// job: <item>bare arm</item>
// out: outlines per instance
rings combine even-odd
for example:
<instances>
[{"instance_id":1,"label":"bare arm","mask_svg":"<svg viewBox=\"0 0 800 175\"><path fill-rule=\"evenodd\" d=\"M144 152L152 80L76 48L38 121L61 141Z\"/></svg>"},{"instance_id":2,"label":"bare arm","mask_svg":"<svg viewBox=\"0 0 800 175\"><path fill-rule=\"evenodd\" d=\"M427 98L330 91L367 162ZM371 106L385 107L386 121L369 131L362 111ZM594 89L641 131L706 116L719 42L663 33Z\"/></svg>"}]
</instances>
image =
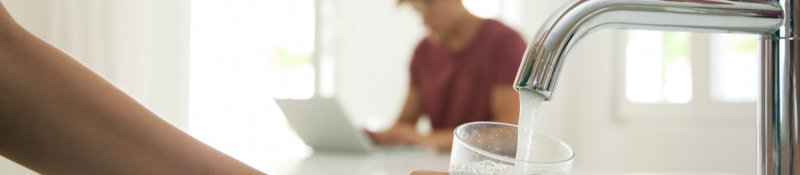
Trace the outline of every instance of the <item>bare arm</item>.
<instances>
[{"instance_id":1,"label":"bare arm","mask_svg":"<svg viewBox=\"0 0 800 175\"><path fill-rule=\"evenodd\" d=\"M67 55L32 35L17 25L0 3L0 155L10 159L39 173L46 174L264 174L202 143L172 126L151 112Z\"/></svg>"},{"instance_id":2,"label":"bare arm","mask_svg":"<svg viewBox=\"0 0 800 175\"><path fill-rule=\"evenodd\" d=\"M493 117L492 121L513 124L517 125L519 121L520 107L519 93L513 89L511 84L504 84L500 85L495 85L492 90L490 100L491 110Z\"/></svg>"},{"instance_id":3,"label":"bare arm","mask_svg":"<svg viewBox=\"0 0 800 175\"><path fill-rule=\"evenodd\" d=\"M415 125L419 118L422 113L421 99L419 91L416 87L411 86L408 93L403 107L400 115L396 123L397 124L408 124Z\"/></svg>"},{"instance_id":4,"label":"bare arm","mask_svg":"<svg viewBox=\"0 0 800 175\"><path fill-rule=\"evenodd\" d=\"M519 99L519 94L514 90L510 84L504 84L500 85L496 85L492 88L490 96L490 105L493 118L492 121L513 124L517 124L519 119L519 108L520 104ZM441 149L450 149L452 146L455 128L448 128L444 129L439 129L434 131L428 136L422 139L422 143L426 145L431 145Z\"/></svg>"},{"instance_id":5,"label":"bare arm","mask_svg":"<svg viewBox=\"0 0 800 175\"><path fill-rule=\"evenodd\" d=\"M375 133L367 132L372 139L378 144L387 145L400 145L417 144L422 137L416 130L416 124L422 112L419 90L415 87L411 86L408 93L400 115L394 125L386 131Z\"/></svg>"}]
</instances>

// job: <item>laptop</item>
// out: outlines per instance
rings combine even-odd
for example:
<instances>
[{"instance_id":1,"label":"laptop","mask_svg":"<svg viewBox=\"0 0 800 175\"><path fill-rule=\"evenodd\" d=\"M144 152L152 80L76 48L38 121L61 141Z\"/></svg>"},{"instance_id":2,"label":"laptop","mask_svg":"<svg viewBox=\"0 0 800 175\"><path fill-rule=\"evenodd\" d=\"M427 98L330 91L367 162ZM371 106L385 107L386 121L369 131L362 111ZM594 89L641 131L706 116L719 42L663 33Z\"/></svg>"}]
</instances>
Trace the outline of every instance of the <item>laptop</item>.
<instances>
[{"instance_id":1,"label":"laptop","mask_svg":"<svg viewBox=\"0 0 800 175\"><path fill-rule=\"evenodd\" d=\"M335 99L324 99L314 98L305 100L275 100L289 123L306 145L311 146L315 152L336 152L365 153L386 152L388 148L376 146L364 131L354 126ZM391 147L392 151L399 150L407 151L420 149L408 147L398 148Z\"/></svg>"}]
</instances>

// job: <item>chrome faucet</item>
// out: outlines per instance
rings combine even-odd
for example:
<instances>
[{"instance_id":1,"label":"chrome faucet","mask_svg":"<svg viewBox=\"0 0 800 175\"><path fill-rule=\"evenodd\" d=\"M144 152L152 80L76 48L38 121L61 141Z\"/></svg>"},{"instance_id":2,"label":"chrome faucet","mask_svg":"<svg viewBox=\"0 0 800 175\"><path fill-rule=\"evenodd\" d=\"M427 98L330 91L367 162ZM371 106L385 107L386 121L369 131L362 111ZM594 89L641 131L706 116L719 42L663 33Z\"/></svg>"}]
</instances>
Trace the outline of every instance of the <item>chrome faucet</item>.
<instances>
[{"instance_id":1,"label":"chrome faucet","mask_svg":"<svg viewBox=\"0 0 800 175\"><path fill-rule=\"evenodd\" d=\"M759 35L760 77L758 108L758 175L785 175L800 174L800 117L800 91L800 32L795 32L794 27L800 25L800 19L795 19L795 14L800 14L800 0L574 0L564 5L552 14L543 24L527 49L514 84L515 90L526 89L541 93L549 102L552 98L563 65L570 52L584 36L595 31L608 28L617 28L668 31L678 31L712 33L746 33Z\"/></svg>"}]
</instances>

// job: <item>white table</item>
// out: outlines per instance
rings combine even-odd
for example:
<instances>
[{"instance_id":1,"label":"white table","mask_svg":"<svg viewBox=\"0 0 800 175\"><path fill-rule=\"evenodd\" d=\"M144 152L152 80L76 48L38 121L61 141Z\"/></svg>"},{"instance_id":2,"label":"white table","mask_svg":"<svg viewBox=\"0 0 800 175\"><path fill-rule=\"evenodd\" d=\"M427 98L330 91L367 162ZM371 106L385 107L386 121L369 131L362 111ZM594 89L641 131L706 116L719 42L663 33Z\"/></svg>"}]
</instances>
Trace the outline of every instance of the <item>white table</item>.
<instances>
[{"instance_id":1,"label":"white table","mask_svg":"<svg viewBox=\"0 0 800 175\"><path fill-rule=\"evenodd\" d=\"M303 159L296 169L292 172L277 175L405 175L414 170L430 170L447 172L449 165L449 154L422 153L414 154L393 154L395 155L379 154L368 155L360 154L330 153L317 153L307 158Z\"/></svg>"},{"instance_id":2,"label":"white table","mask_svg":"<svg viewBox=\"0 0 800 175\"><path fill-rule=\"evenodd\" d=\"M294 170L270 175L405 175L414 170L429 170L447 172L449 167L449 153L440 154L428 153L423 154L387 155L342 154L324 153L315 153L315 154L302 160ZM680 172L675 173L651 172L634 173L628 172L622 173L602 172L573 169L572 175L734 175L726 173L712 173L706 172L702 173Z\"/></svg>"}]
</instances>

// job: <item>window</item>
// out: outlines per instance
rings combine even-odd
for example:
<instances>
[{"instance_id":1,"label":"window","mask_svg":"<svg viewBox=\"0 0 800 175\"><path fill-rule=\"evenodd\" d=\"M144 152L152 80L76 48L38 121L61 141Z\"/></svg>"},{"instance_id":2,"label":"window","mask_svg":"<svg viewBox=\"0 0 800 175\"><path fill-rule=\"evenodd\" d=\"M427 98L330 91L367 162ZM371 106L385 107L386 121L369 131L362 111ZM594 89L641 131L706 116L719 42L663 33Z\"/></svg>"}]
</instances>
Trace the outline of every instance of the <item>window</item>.
<instances>
[{"instance_id":1,"label":"window","mask_svg":"<svg viewBox=\"0 0 800 175\"><path fill-rule=\"evenodd\" d=\"M691 45L691 33L677 32L635 31L630 31L626 54L626 96L629 101L639 103L655 103L659 102L674 103L688 103L692 98L692 76L690 59Z\"/></svg>"},{"instance_id":2,"label":"window","mask_svg":"<svg viewBox=\"0 0 800 175\"><path fill-rule=\"evenodd\" d=\"M253 167L269 174L278 174L281 169L285 165L309 155L310 150L291 130L283 115L272 99L273 96L288 98L307 98L314 94L314 68L311 64L311 56L314 51L314 31L315 9L313 0L297 0L289 1L267 0L224 1L204 0L193 0L191 4L190 44L189 133L197 139Z\"/></svg>"},{"instance_id":3,"label":"window","mask_svg":"<svg viewBox=\"0 0 800 175\"><path fill-rule=\"evenodd\" d=\"M280 8L272 8L276 15L272 18L270 24L274 27L269 27L268 30L262 31L273 38L275 43L272 48L268 48L272 53L269 57L269 83L272 97L278 99L309 99L314 95L315 79L315 70L312 62L313 60L315 40L315 9L313 0L303 0L299 1L286 1L280 3Z\"/></svg>"},{"instance_id":4,"label":"window","mask_svg":"<svg viewBox=\"0 0 800 175\"><path fill-rule=\"evenodd\" d=\"M618 111L623 118L635 120L664 119L672 120L679 119L691 120L700 119L750 121L756 114L756 106L758 75L756 44L756 35L732 34L710 34L679 32L669 32L634 30L625 30L618 32L622 39L621 56L625 58L617 64L624 68L619 70L620 88L618 104Z\"/></svg>"},{"instance_id":5,"label":"window","mask_svg":"<svg viewBox=\"0 0 800 175\"><path fill-rule=\"evenodd\" d=\"M468 11L476 16L483 18L496 18L500 15L501 7L500 9L501 4L501 0L464 0L463 3L465 7Z\"/></svg>"},{"instance_id":6,"label":"window","mask_svg":"<svg viewBox=\"0 0 800 175\"><path fill-rule=\"evenodd\" d=\"M757 100L758 90L758 57L756 48L757 42L757 35L716 34L718 35L712 35L711 41L712 45L711 50L711 93L713 100L721 102L747 102L752 103Z\"/></svg>"}]
</instances>

